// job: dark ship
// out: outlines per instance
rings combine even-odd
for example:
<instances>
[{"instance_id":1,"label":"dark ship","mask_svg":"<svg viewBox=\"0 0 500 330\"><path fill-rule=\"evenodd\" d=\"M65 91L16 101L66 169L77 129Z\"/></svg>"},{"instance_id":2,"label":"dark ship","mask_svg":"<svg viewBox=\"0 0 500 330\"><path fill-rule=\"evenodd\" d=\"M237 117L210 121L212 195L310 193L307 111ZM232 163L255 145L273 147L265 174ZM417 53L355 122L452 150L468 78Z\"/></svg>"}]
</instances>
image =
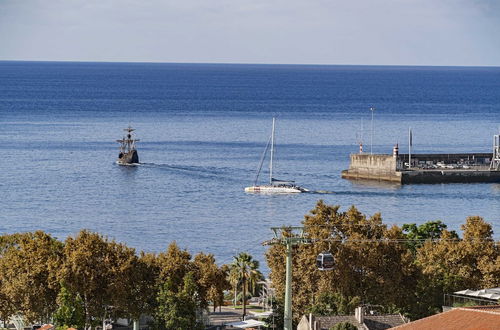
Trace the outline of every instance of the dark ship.
<instances>
[{"instance_id":1,"label":"dark ship","mask_svg":"<svg viewBox=\"0 0 500 330\"><path fill-rule=\"evenodd\" d=\"M133 138L132 133L135 129L129 126L129 127L123 130L128 133L121 139L116 141L120 143L120 152L117 160L117 164L122 165L133 165L139 163L139 159L137 151L135 148L135 143L140 140Z\"/></svg>"}]
</instances>

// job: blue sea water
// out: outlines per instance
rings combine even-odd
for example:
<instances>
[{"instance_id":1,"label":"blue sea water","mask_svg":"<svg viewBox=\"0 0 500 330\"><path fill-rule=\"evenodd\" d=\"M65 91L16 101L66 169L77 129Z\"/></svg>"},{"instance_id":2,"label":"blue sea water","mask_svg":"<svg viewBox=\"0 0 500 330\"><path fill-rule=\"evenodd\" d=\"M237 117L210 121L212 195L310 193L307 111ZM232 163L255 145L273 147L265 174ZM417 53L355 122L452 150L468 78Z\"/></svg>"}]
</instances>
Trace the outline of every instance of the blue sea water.
<instances>
[{"instance_id":1,"label":"blue sea water","mask_svg":"<svg viewBox=\"0 0 500 330\"><path fill-rule=\"evenodd\" d=\"M371 149L371 107L375 107L373 126L373 152L390 153L394 144L399 142L401 152L407 152L407 131L412 126L415 152L491 152L492 136L500 130L500 68L252 65L37 62L0 62L0 192L0 234L42 229L63 240L83 228L96 231L141 250L160 252L173 240L193 254L202 251L215 254L219 263L229 263L233 255L245 250L264 262L262 242L272 237L271 226L298 225L319 198L347 209L352 204L369 215L379 211L387 224L419 223L439 219L456 231L469 215L480 215L493 224L496 238L500 237L500 184L459 184L405 185L356 183L340 179L340 172L348 166L349 153L358 151L357 141L364 140L365 150ZM260 158L270 133L272 116L277 118L277 151L275 167L276 178L291 179L310 190L329 190L334 194L262 195L244 194L244 187L252 184ZM135 167L117 167L118 139L129 124L137 129L138 149L142 165Z\"/></svg>"}]
</instances>

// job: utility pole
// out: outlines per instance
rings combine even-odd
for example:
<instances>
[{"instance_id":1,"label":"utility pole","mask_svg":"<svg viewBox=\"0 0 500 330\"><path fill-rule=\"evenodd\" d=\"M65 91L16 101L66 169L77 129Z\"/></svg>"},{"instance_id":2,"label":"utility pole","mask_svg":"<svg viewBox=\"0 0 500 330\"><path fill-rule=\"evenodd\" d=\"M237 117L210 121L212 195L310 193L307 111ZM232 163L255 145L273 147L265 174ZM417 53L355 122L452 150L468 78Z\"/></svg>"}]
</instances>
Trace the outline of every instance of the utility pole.
<instances>
[{"instance_id":1,"label":"utility pole","mask_svg":"<svg viewBox=\"0 0 500 330\"><path fill-rule=\"evenodd\" d=\"M286 246L286 279L285 294L284 317L284 330L292 330L292 253L293 247L297 245L310 243L310 240L305 237L304 234L303 227L272 227L274 234L274 238L269 241L264 242L263 245L273 245L278 244Z\"/></svg>"},{"instance_id":2,"label":"utility pole","mask_svg":"<svg viewBox=\"0 0 500 330\"><path fill-rule=\"evenodd\" d=\"M370 154L373 154L373 149L372 151L373 143L373 139L374 129L373 125L374 113L375 109L374 107L370 107L371 115L371 137L370 150Z\"/></svg>"}]
</instances>

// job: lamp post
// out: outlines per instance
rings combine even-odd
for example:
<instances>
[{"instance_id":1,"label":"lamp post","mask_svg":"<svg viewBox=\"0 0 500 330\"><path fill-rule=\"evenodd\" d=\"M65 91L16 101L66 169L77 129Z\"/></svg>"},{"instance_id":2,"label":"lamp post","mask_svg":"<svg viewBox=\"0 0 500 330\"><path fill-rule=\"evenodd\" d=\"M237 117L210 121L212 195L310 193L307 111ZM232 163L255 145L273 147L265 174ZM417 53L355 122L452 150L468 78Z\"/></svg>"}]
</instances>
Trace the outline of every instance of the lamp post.
<instances>
[{"instance_id":1,"label":"lamp post","mask_svg":"<svg viewBox=\"0 0 500 330\"><path fill-rule=\"evenodd\" d=\"M370 150L370 154L373 154L373 149L372 151L373 143L373 137L374 129L373 125L374 113L375 109L374 107L370 107L371 115L371 137Z\"/></svg>"}]
</instances>

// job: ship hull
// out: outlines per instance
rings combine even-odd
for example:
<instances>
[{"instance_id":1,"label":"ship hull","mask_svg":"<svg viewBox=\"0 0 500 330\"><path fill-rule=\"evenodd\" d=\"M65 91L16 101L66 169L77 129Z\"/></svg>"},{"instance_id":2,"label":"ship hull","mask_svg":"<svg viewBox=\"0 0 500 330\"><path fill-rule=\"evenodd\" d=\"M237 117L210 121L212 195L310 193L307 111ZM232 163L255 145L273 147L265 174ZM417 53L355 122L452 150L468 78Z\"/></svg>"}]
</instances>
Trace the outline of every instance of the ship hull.
<instances>
[{"instance_id":1,"label":"ship hull","mask_svg":"<svg viewBox=\"0 0 500 330\"><path fill-rule=\"evenodd\" d=\"M266 185L262 185L260 186L256 186L246 187L244 192L251 193L276 194L281 194L298 193L307 192L307 190L303 188L295 186L280 186Z\"/></svg>"},{"instance_id":2,"label":"ship hull","mask_svg":"<svg viewBox=\"0 0 500 330\"><path fill-rule=\"evenodd\" d=\"M136 150L131 150L130 152L126 153L120 153L118 158L117 160L117 164L122 165L130 165L137 164L139 163L139 159L138 154Z\"/></svg>"}]
</instances>

